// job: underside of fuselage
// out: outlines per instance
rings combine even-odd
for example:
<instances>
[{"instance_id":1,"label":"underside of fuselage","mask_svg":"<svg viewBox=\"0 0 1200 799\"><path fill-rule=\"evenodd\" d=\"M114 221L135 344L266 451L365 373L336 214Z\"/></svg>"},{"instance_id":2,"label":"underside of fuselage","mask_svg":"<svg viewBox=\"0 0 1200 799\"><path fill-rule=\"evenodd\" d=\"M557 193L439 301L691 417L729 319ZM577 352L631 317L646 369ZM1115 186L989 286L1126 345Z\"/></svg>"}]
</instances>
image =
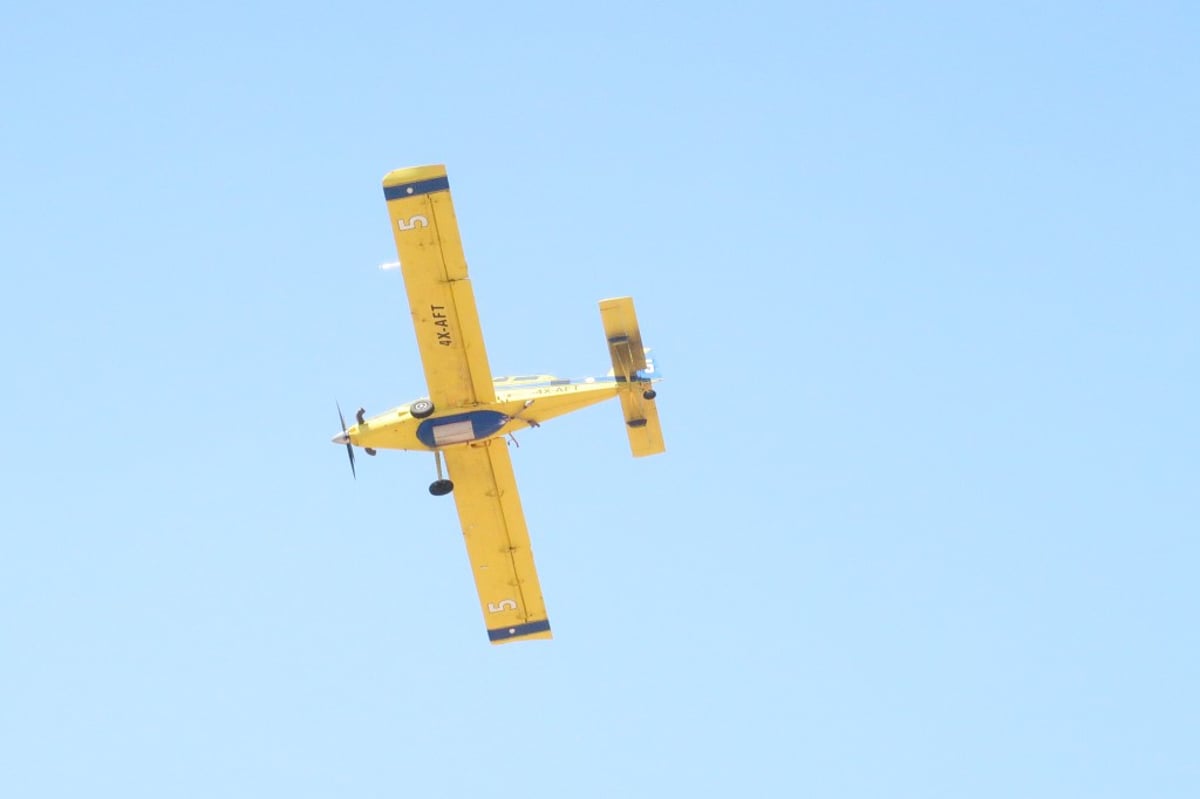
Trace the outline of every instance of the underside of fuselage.
<instances>
[{"instance_id":1,"label":"underside of fuselage","mask_svg":"<svg viewBox=\"0 0 1200 799\"><path fill-rule=\"evenodd\" d=\"M537 426L546 421L617 396L622 389L633 388L615 377L564 379L540 375L514 378L504 377L494 379L495 402L470 407L448 409L436 408L429 412L420 399L369 418L360 412L358 422L346 430L340 443L349 443L370 451L381 449L420 451L433 451L495 437L499 437ZM413 416L414 409L420 416Z\"/></svg>"}]
</instances>

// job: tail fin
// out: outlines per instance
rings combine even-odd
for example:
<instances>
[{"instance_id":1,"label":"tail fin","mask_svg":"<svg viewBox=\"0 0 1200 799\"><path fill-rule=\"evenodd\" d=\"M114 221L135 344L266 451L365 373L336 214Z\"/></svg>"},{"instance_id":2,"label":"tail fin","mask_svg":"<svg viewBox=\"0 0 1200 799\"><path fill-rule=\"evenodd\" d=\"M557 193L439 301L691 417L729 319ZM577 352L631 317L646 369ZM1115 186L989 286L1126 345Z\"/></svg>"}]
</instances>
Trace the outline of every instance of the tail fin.
<instances>
[{"instance_id":1,"label":"tail fin","mask_svg":"<svg viewBox=\"0 0 1200 799\"><path fill-rule=\"evenodd\" d=\"M619 395L632 453L636 458L664 452L665 446L654 400L655 394L651 382L657 375L655 364L646 354L648 350L643 346L632 298L624 297L600 301L600 310L613 365L612 374L620 385Z\"/></svg>"},{"instance_id":2,"label":"tail fin","mask_svg":"<svg viewBox=\"0 0 1200 799\"><path fill-rule=\"evenodd\" d=\"M657 365L657 358L652 356L653 348L645 347L644 352L646 365L645 369L641 370L640 376L655 381L662 379L663 375ZM607 377L611 378L615 376L615 369L611 368L606 373Z\"/></svg>"},{"instance_id":3,"label":"tail fin","mask_svg":"<svg viewBox=\"0 0 1200 799\"><path fill-rule=\"evenodd\" d=\"M658 367L657 358L651 356L652 349L648 347L644 349L645 360L647 365L642 371L642 375L652 380L657 380L662 378L662 374Z\"/></svg>"}]
</instances>

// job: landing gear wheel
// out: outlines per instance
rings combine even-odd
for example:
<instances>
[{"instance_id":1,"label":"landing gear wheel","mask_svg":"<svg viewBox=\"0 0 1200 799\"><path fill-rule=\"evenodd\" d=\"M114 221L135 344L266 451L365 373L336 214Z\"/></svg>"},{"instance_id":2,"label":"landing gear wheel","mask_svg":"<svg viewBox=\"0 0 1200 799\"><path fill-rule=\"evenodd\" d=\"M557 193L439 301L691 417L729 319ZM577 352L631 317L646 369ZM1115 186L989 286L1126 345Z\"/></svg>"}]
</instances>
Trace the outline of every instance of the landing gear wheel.
<instances>
[{"instance_id":1,"label":"landing gear wheel","mask_svg":"<svg viewBox=\"0 0 1200 799\"><path fill-rule=\"evenodd\" d=\"M450 493L453 489L453 483L447 479L438 479L429 486L430 493L435 496L442 496Z\"/></svg>"},{"instance_id":2,"label":"landing gear wheel","mask_svg":"<svg viewBox=\"0 0 1200 799\"><path fill-rule=\"evenodd\" d=\"M429 400L422 399L412 403L409 409L410 414L413 418L422 419L431 415L435 409L434 404Z\"/></svg>"},{"instance_id":3,"label":"landing gear wheel","mask_svg":"<svg viewBox=\"0 0 1200 799\"><path fill-rule=\"evenodd\" d=\"M378 452L374 449L367 446L364 450L368 456L375 456Z\"/></svg>"},{"instance_id":4,"label":"landing gear wheel","mask_svg":"<svg viewBox=\"0 0 1200 799\"><path fill-rule=\"evenodd\" d=\"M645 391L644 390L643 395L644 399L649 400L655 399L656 395L656 391L652 389L649 389Z\"/></svg>"}]
</instances>

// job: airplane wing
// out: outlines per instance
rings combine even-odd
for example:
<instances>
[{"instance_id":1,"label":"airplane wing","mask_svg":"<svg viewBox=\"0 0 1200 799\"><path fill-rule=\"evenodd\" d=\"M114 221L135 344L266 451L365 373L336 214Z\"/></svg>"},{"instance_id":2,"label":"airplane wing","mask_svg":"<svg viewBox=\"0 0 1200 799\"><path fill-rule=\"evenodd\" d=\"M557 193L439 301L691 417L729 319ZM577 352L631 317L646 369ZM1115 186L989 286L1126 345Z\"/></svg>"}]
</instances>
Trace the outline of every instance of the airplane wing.
<instances>
[{"instance_id":1,"label":"airplane wing","mask_svg":"<svg viewBox=\"0 0 1200 799\"><path fill-rule=\"evenodd\" d=\"M494 401L494 389L445 170L441 164L396 170L384 176L383 187L430 396L436 408L446 410Z\"/></svg>"},{"instance_id":2,"label":"airplane wing","mask_svg":"<svg viewBox=\"0 0 1200 799\"><path fill-rule=\"evenodd\" d=\"M466 445L448 447L444 451L463 532L489 638L494 643L552 637L538 579L506 441L501 438L492 438Z\"/></svg>"}]
</instances>

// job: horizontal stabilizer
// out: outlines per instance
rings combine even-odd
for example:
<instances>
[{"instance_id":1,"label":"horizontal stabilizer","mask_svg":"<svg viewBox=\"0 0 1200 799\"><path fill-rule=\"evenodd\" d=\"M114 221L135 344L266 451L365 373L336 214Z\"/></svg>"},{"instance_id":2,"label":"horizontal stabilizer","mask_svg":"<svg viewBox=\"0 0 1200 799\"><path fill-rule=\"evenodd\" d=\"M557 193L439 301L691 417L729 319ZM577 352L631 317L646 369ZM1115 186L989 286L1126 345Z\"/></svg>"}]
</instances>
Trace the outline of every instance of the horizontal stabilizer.
<instances>
[{"instance_id":1,"label":"horizontal stabilizer","mask_svg":"<svg viewBox=\"0 0 1200 799\"><path fill-rule=\"evenodd\" d=\"M633 457L642 457L661 453L666 451L655 401L644 399L640 390L623 392L619 395Z\"/></svg>"},{"instance_id":2,"label":"horizontal stabilizer","mask_svg":"<svg viewBox=\"0 0 1200 799\"><path fill-rule=\"evenodd\" d=\"M654 399L652 366L648 364L631 296L604 300L600 301L600 309L613 367L613 375L621 387L619 397L632 452L635 457L642 457L666 451Z\"/></svg>"},{"instance_id":3,"label":"horizontal stabilizer","mask_svg":"<svg viewBox=\"0 0 1200 799\"><path fill-rule=\"evenodd\" d=\"M630 381L637 379L637 373L646 368L644 349L631 296L602 300L599 305L614 369L614 375L620 380Z\"/></svg>"}]
</instances>

